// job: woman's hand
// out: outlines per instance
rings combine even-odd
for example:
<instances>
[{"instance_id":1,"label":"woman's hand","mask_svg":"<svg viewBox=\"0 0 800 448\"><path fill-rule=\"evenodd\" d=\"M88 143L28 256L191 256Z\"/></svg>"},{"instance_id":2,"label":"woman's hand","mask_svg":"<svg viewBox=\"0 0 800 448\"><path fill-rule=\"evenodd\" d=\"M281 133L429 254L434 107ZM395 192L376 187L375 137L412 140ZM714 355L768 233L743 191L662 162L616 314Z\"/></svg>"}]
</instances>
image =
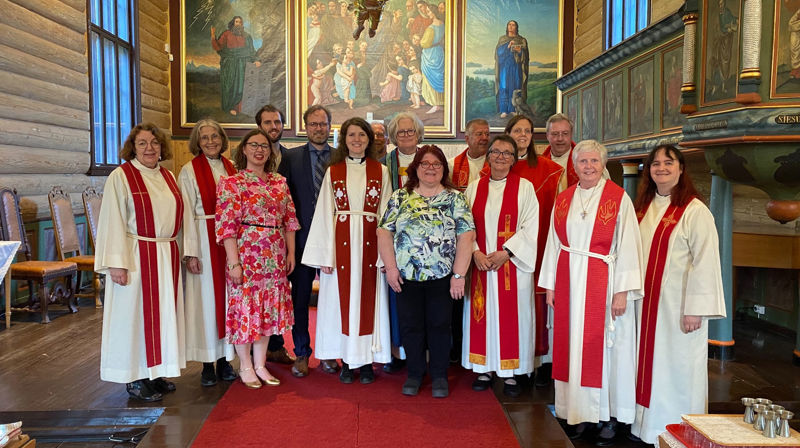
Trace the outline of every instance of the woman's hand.
<instances>
[{"instance_id":1,"label":"woman's hand","mask_svg":"<svg viewBox=\"0 0 800 448\"><path fill-rule=\"evenodd\" d=\"M192 274L202 274L202 264L199 258L190 256L186 258L186 262L187 270Z\"/></svg>"},{"instance_id":2,"label":"woman's hand","mask_svg":"<svg viewBox=\"0 0 800 448\"><path fill-rule=\"evenodd\" d=\"M323 273L329 275L333 273L335 268L327 266L324 266L320 268Z\"/></svg>"},{"instance_id":3,"label":"woman's hand","mask_svg":"<svg viewBox=\"0 0 800 448\"><path fill-rule=\"evenodd\" d=\"M618 317L623 315L626 311L627 299L627 291L623 291L614 294L612 301L612 305L611 309L612 319L614 320Z\"/></svg>"},{"instance_id":4,"label":"woman's hand","mask_svg":"<svg viewBox=\"0 0 800 448\"><path fill-rule=\"evenodd\" d=\"M464 295L465 289L465 277L457 278L451 276L450 283L450 292L452 299L457 300L462 299Z\"/></svg>"},{"instance_id":5,"label":"woman's hand","mask_svg":"<svg viewBox=\"0 0 800 448\"><path fill-rule=\"evenodd\" d=\"M702 323L702 316L683 316L682 323L683 329L685 333L690 333L699 329Z\"/></svg>"},{"instance_id":6,"label":"woman's hand","mask_svg":"<svg viewBox=\"0 0 800 448\"><path fill-rule=\"evenodd\" d=\"M229 277L234 285L241 285L243 281L243 268L239 262L237 265L229 269L228 272Z\"/></svg>"},{"instance_id":7,"label":"woman's hand","mask_svg":"<svg viewBox=\"0 0 800 448\"><path fill-rule=\"evenodd\" d=\"M501 249L492 253L487 256L488 261L491 263L491 269L496 271L504 265L510 258L507 252Z\"/></svg>"},{"instance_id":8,"label":"woman's hand","mask_svg":"<svg viewBox=\"0 0 800 448\"><path fill-rule=\"evenodd\" d=\"M291 274L294 270L296 266L296 262L295 257L293 253L289 253L291 254L287 254L286 261L286 270L287 276Z\"/></svg>"},{"instance_id":9,"label":"woman's hand","mask_svg":"<svg viewBox=\"0 0 800 448\"><path fill-rule=\"evenodd\" d=\"M479 250L473 251L473 260L477 268L481 271L487 271L492 269L491 264L488 258L484 253Z\"/></svg>"},{"instance_id":10,"label":"woman's hand","mask_svg":"<svg viewBox=\"0 0 800 448\"><path fill-rule=\"evenodd\" d=\"M386 268L386 278L387 282L394 292L398 293L402 292L401 291L401 285L404 283L400 275L399 269L396 267L392 268Z\"/></svg>"},{"instance_id":11,"label":"woman's hand","mask_svg":"<svg viewBox=\"0 0 800 448\"><path fill-rule=\"evenodd\" d=\"M545 290L546 294L546 302L549 307L553 309L554 309L554 290L547 289Z\"/></svg>"},{"instance_id":12,"label":"woman's hand","mask_svg":"<svg viewBox=\"0 0 800 448\"><path fill-rule=\"evenodd\" d=\"M113 282L122 286L126 286L128 283L128 270L123 268L110 268L109 271L111 278Z\"/></svg>"}]
</instances>

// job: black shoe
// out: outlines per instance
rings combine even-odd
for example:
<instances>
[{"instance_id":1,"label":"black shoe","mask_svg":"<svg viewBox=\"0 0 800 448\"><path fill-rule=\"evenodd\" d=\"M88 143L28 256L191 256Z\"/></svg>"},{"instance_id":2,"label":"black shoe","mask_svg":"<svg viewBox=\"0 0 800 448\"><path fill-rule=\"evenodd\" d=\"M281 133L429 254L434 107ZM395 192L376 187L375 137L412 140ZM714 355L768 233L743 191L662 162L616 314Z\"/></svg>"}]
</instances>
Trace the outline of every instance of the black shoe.
<instances>
[{"instance_id":1,"label":"black shoe","mask_svg":"<svg viewBox=\"0 0 800 448\"><path fill-rule=\"evenodd\" d=\"M492 379L491 374L479 374L472 384L472 389L476 391L483 391L487 390L491 387Z\"/></svg>"},{"instance_id":2,"label":"black shoe","mask_svg":"<svg viewBox=\"0 0 800 448\"><path fill-rule=\"evenodd\" d=\"M225 358L221 358L217 360L216 371L216 375L219 380L226 381L232 381L236 380L238 376L233 368L229 362Z\"/></svg>"},{"instance_id":3,"label":"black shoe","mask_svg":"<svg viewBox=\"0 0 800 448\"><path fill-rule=\"evenodd\" d=\"M163 397L161 393L154 390L151 387L148 380L141 379L127 384L126 387L127 392L131 398L145 402L152 402L161 401Z\"/></svg>"},{"instance_id":4,"label":"black shoe","mask_svg":"<svg viewBox=\"0 0 800 448\"><path fill-rule=\"evenodd\" d=\"M534 381L534 386L538 388L548 387L552 382L551 374L552 372L552 363L545 363L536 369Z\"/></svg>"},{"instance_id":5,"label":"black shoe","mask_svg":"<svg viewBox=\"0 0 800 448\"><path fill-rule=\"evenodd\" d=\"M162 377L160 377L153 380L149 380L151 386L155 391L159 392L163 395L167 393L173 392L176 390L176 386L173 382L166 380Z\"/></svg>"},{"instance_id":6,"label":"black shoe","mask_svg":"<svg viewBox=\"0 0 800 448\"><path fill-rule=\"evenodd\" d=\"M408 378L405 382L402 387L402 394L410 396L415 396L418 394L421 383L421 379L412 378Z\"/></svg>"},{"instance_id":7,"label":"black shoe","mask_svg":"<svg viewBox=\"0 0 800 448\"><path fill-rule=\"evenodd\" d=\"M214 364L210 362L203 362L203 369L201 375L201 386L206 387L213 386L217 384L217 376L214 368Z\"/></svg>"},{"instance_id":8,"label":"black shoe","mask_svg":"<svg viewBox=\"0 0 800 448\"><path fill-rule=\"evenodd\" d=\"M375 381L375 377L373 368L372 364L367 364L359 368L360 380L360 384L369 384Z\"/></svg>"},{"instance_id":9,"label":"black shoe","mask_svg":"<svg viewBox=\"0 0 800 448\"><path fill-rule=\"evenodd\" d=\"M521 394L521 388L518 382L515 379L511 378L504 381L503 391L504 395L513 398L518 398ZM514 383L509 383L510 380Z\"/></svg>"},{"instance_id":10,"label":"black shoe","mask_svg":"<svg viewBox=\"0 0 800 448\"><path fill-rule=\"evenodd\" d=\"M399 372L405 365L406 361L398 358L392 357L391 362L384 364L382 368L384 372L391 374Z\"/></svg>"},{"instance_id":11,"label":"black shoe","mask_svg":"<svg viewBox=\"0 0 800 448\"><path fill-rule=\"evenodd\" d=\"M449 394L449 388L447 378L435 378L432 382L432 398L446 398Z\"/></svg>"},{"instance_id":12,"label":"black shoe","mask_svg":"<svg viewBox=\"0 0 800 448\"><path fill-rule=\"evenodd\" d=\"M574 440L578 439L582 436L588 425L585 423L579 423L581 424L573 425L567 424L564 430L566 434L570 440Z\"/></svg>"},{"instance_id":13,"label":"black shoe","mask_svg":"<svg viewBox=\"0 0 800 448\"><path fill-rule=\"evenodd\" d=\"M354 379L354 374L347 363L343 362L339 377L340 382L345 384L349 384L353 383Z\"/></svg>"},{"instance_id":14,"label":"black shoe","mask_svg":"<svg viewBox=\"0 0 800 448\"><path fill-rule=\"evenodd\" d=\"M616 437L618 422L613 417L610 421L604 422L599 432L595 441L595 446L609 446L613 445Z\"/></svg>"},{"instance_id":15,"label":"black shoe","mask_svg":"<svg viewBox=\"0 0 800 448\"><path fill-rule=\"evenodd\" d=\"M633 433L628 433L627 436L628 439L633 442L641 443L642 441L638 436L631 434Z\"/></svg>"}]
</instances>

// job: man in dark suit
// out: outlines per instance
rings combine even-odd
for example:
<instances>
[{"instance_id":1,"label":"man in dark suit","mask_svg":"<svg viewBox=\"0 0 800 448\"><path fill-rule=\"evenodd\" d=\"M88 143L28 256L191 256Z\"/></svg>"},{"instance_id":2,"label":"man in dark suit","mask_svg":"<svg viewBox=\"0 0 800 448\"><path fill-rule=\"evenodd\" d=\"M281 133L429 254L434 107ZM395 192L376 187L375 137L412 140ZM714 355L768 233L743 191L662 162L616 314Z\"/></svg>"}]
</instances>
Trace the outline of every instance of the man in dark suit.
<instances>
[{"instance_id":1,"label":"man in dark suit","mask_svg":"<svg viewBox=\"0 0 800 448\"><path fill-rule=\"evenodd\" d=\"M280 150L280 161L288 149L281 144L280 141L286 121L283 112L271 104L267 104L258 111L255 116L255 120L257 127L266 133L273 147L277 146ZM268 344L267 361L290 365L295 362L295 358L290 355L284 346L284 339L282 334L270 336Z\"/></svg>"},{"instance_id":2,"label":"man in dark suit","mask_svg":"<svg viewBox=\"0 0 800 448\"><path fill-rule=\"evenodd\" d=\"M296 232L295 260L302 260L323 176L331 157L331 147L327 144L330 128L331 114L324 106L314 105L305 111L303 118L309 141L305 145L285 151L278 172L286 178L301 226L300 230ZM289 277L292 287L295 323L292 332L295 348L296 359L292 368L292 374L297 377L305 377L308 373L308 361L311 354L308 309L314 279L316 275L316 269L297 263L294 271ZM328 373L337 373L339 366L336 360L321 360L321 368Z\"/></svg>"}]
</instances>

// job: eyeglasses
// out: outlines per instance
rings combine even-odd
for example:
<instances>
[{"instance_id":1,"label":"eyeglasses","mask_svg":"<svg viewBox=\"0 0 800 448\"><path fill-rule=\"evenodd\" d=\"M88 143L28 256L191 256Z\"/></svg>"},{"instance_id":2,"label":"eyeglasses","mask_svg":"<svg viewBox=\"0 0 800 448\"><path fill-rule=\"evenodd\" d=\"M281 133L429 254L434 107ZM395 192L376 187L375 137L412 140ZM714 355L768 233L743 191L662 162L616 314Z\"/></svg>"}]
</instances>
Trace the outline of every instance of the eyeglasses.
<instances>
[{"instance_id":1,"label":"eyeglasses","mask_svg":"<svg viewBox=\"0 0 800 448\"><path fill-rule=\"evenodd\" d=\"M496 150L490 150L489 153L494 155L497 157L513 158L515 153L511 152Z\"/></svg>"},{"instance_id":2,"label":"eyeglasses","mask_svg":"<svg viewBox=\"0 0 800 448\"><path fill-rule=\"evenodd\" d=\"M469 133L470 136L481 137L488 137L490 136L490 132L488 131L477 131L479 132L475 132Z\"/></svg>"},{"instance_id":3,"label":"eyeglasses","mask_svg":"<svg viewBox=\"0 0 800 448\"><path fill-rule=\"evenodd\" d=\"M255 150L259 148L262 150L266 151L270 150L271 147L269 143L260 144L255 142L249 142L245 145L250 149Z\"/></svg>"},{"instance_id":4,"label":"eyeglasses","mask_svg":"<svg viewBox=\"0 0 800 448\"><path fill-rule=\"evenodd\" d=\"M431 169L431 168L435 170L441 169L443 166L443 164L439 162L435 162L431 163L432 162L423 161L425 162L420 162L420 166L424 169Z\"/></svg>"},{"instance_id":5,"label":"eyeglasses","mask_svg":"<svg viewBox=\"0 0 800 448\"><path fill-rule=\"evenodd\" d=\"M204 135L200 136L200 141L217 141L221 140L221 136L218 134L213 134L209 136L208 135Z\"/></svg>"},{"instance_id":6,"label":"eyeglasses","mask_svg":"<svg viewBox=\"0 0 800 448\"><path fill-rule=\"evenodd\" d=\"M161 142L158 140L147 141L145 140L137 140L134 144L137 149L145 149L149 146L155 149L159 149L161 146Z\"/></svg>"},{"instance_id":7,"label":"eyeglasses","mask_svg":"<svg viewBox=\"0 0 800 448\"><path fill-rule=\"evenodd\" d=\"M554 132L550 132L547 134L553 137L569 137L571 133L571 131L566 131L558 132L552 131Z\"/></svg>"},{"instance_id":8,"label":"eyeglasses","mask_svg":"<svg viewBox=\"0 0 800 448\"><path fill-rule=\"evenodd\" d=\"M398 130L397 132L397 136L401 137L410 136L414 136L416 133L416 129L407 129L405 130Z\"/></svg>"},{"instance_id":9,"label":"eyeglasses","mask_svg":"<svg viewBox=\"0 0 800 448\"><path fill-rule=\"evenodd\" d=\"M310 122L312 123L307 123L307 127L310 128L324 128L328 126L330 124L326 122Z\"/></svg>"}]
</instances>

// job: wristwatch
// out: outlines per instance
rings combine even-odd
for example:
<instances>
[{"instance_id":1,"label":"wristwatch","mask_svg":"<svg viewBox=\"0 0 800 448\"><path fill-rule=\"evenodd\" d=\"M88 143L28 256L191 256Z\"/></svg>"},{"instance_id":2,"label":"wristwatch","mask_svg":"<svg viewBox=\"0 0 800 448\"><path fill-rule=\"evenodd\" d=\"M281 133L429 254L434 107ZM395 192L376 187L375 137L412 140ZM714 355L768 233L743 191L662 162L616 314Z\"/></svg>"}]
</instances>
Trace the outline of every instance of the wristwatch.
<instances>
[{"instance_id":1,"label":"wristwatch","mask_svg":"<svg viewBox=\"0 0 800 448\"><path fill-rule=\"evenodd\" d=\"M462 279L463 277L463 276L457 273L453 273L453 278L458 279Z\"/></svg>"},{"instance_id":2,"label":"wristwatch","mask_svg":"<svg viewBox=\"0 0 800 448\"><path fill-rule=\"evenodd\" d=\"M512 251L505 247L503 247L503 250L507 252L507 253L510 258L514 258L514 255Z\"/></svg>"}]
</instances>

